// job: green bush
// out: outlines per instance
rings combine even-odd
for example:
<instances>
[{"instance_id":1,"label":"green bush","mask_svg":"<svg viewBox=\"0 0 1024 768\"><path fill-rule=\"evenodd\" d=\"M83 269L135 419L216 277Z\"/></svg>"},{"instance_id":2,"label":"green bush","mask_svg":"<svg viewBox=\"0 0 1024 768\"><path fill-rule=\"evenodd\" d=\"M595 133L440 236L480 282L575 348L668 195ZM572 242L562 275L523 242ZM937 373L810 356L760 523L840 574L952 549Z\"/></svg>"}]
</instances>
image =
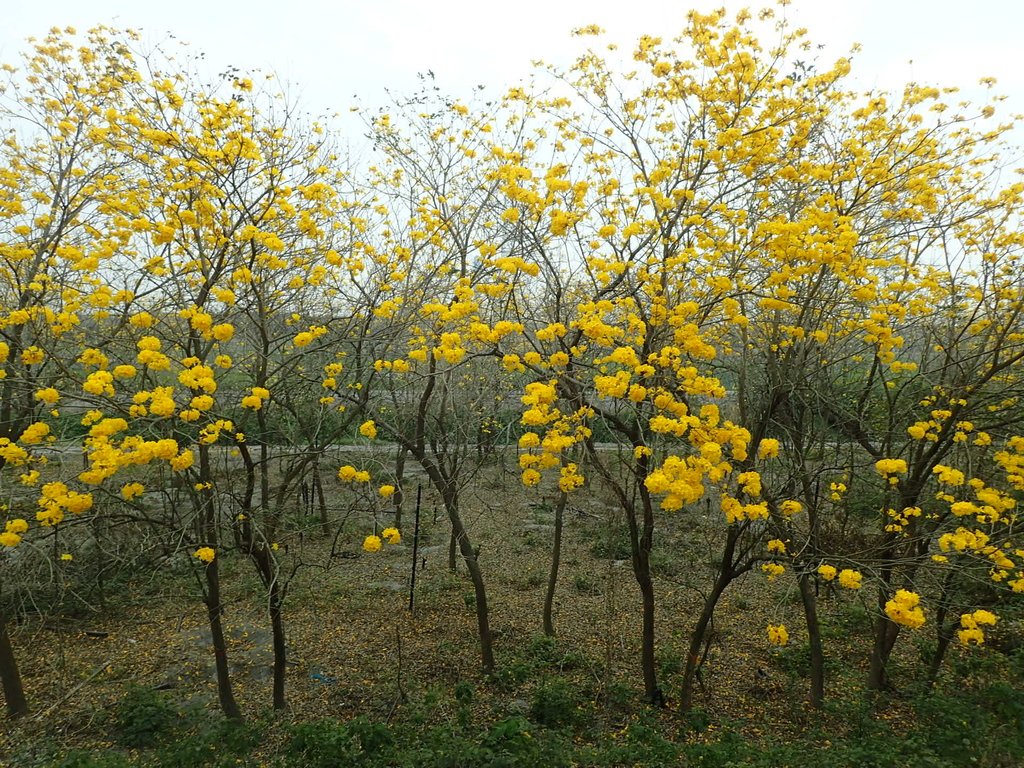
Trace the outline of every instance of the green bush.
<instances>
[{"instance_id":1,"label":"green bush","mask_svg":"<svg viewBox=\"0 0 1024 768\"><path fill-rule=\"evenodd\" d=\"M621 735L612 741L590 749L584 750L579 764L607 767L628 766L643 766L647 768L667 768L671 766L690 765L680 761L680 747L660 734L656 725L642 721L630 723Z\"/></svg>"},{"instance_id":2,"label":"green bush","mask_svg":"<svg viewBox=\"0 0 1024 768\"><path fill-rule=\"evenodd\" d=\"M341 768L345 766L367 766L389 764L381 761L386 759L394 743L394 738L388 726L382 723L374 723L362 716L343 724L335 720L325 719L309 723L304 723L294 727L286 751L289 756L301 760L301 765L311 768Z\"/></svg>"},{"instance_id":3,"label":"green bush","mask_svg":"<svg viewBox=\"0 0 1024 768\"><path fill-rule=\"evenodd\" d=\"M115 707L114 728L118 743L130 747L151 747L156 745L162 737L178 720L178 711L161 693L145 687L132 686Z\"/></svg>"},{"instance_id":4,"label":"green bush","mask_svg":"<svg viewBox=\"0 0 1024 768\"><path fill-rule=\"evenodd\" d=\"M117 752L106 751L98 754L81 750L72 750L55 764L55 768L126 768L131 765L127 757Z\"/></svg>"},{"instance_id":5,"label":"green bush","mask_svg":"<svg viewBox=\"0 0 1024 768\"><path fill-rule=\"evenodd\" d=\"M239 724L217 718L210 723L175 734L175 738L165 738L163 747L156 753L156 762L162 768L193 768L197 766L236 766L259 742L259 725ZM205 723L198 717L193 717L192 723Z\"/></svg>"},{"instance_id":6,"label":"green bush","mask_svg":"<svg viewBox=\"0 0 1024 768\"><path fill-rule=\"evenodd\" d=\"M578 702L574 692L566 681L560 678L554 678L542 682L534 691L530 707L530 716L535 722L548 727L559 727L571 725L576 722L578 714Z\"/></svg>"}]
</instances>

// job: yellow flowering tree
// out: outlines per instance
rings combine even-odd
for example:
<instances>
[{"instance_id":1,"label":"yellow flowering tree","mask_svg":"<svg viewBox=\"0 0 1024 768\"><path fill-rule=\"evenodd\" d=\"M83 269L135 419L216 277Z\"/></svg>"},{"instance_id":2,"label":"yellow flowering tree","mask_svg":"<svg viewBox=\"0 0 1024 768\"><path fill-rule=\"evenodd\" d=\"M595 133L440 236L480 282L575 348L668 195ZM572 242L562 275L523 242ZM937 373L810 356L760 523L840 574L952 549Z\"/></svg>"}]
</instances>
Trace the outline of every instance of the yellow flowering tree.
<instances>
[{"instance_id":1,"label":"yellow flowering tree","mask_svg":"<svg viewBox=\"0 0 1024 768\"><path fill-rule=\"evenodd\" d=\"M123 50L107 47L111 33L100 28L92 33L86 46L77 48L56 28L27 52L20 68L4 66L0 112L7 130L0 151L0 219L4 233L0 248L0 376L0 441L3 445L2 466L16 468L20 479L10 490L21 501L38 482L47 458L33 449L57 438L60 400L81 390L65 387L65 368L79 357L86 336L80 312L93 313L102 321L122 311L133 297L130 288L119 289L93 274L100 264L118 261L131 234L125 222L112 214L111 204L134 199L129 179L112 172L118 165L95 128L96 114L119 111L133 82L131 57ZM6 617L0 615L0 672L10 713L22 714L27 707L6 631ZM50 485L50 494L41 496L38 522L49 528L58 524L69 509L67 492L78 494L69 506L82 513L86 492ZM15 547L23 534L24 515L31 519L32 513L24 511L7 519L4 546ZM111 322L88 329L96 341L113 336ZM95 377L89 387L102 389L108 382Z\"/></svg>"},{"instance_id":2,"label":"yellow flowering tree","mask_svg":"<svg viewBox=\"0 0 1024 768\"><path fill-rule=\"evenodd\" d=\"M826 100L830 129L810 131L789 171L771 181L769 202L750 223L760 247L746 259L737 317L743 320L727 335L731 353L719 359L726 379L735 382L736 405L746 426L780 438L784 448L770 480L769 497L797 496L805 514L778 516L779 536L788 540L808 627L812 672L811 701L818 704L823 696L823 653L816 615L814 581L839 561L877 579L878 608L869 684L876 688L885 685L884 667L901 628L921 625L887 609L897 588L906 591L936 583L937 649L931 665L933 676L957 621L942 622L957 602L957 587L972 579L971 569L956 568L939 550L947 534L962 527L956 518L976 511L957 488L966 484L996 504L984 520L1001 544L986 541L977 552L992 556L1010 542L1008 485L991 445L1014 434L1018 422L1016 379L1006 373L1020 360L1018 292L1006 282L1020 255L1012 216L1021 191L1016 184L1001 190L978 186L997 160L979 148L996 146L1006 126L985 123L991 107L971 107L971 119L982 126L968 129L964 115L947 116L937 90L911 85L896 100L883 93L857 97L834 91ZM852 499L870 499L878 538L863 540L864 510L851 513ZM1011 579L1016 565L1008 558L992 572L997 580Z\"/></svg>"},{"instance_id":3,"label":"yellow flowering tree","mask_svg":"<svg viewBox=\"0 0 1024 768\"><path fill-rule=\"evenodd\" d=\"M138 417L171 419L180 443L190 442L196 464L180 468L188 475L199 541L213 548L222 547L220 520L232 519L236 544L248 556L265 588L274 648L273 706L285 708L286 649L283 610L288 576L273 545L288 533L282 529L283 511L302 480L356 413L332 420L337 411L324 380L322 359L335 356L344 338L362 327L358 322L336 322L353 293L351 285L359 260L340 255L352 246L342 230L342 201L337 185L341 177L329 138L319 125L294 125L293 106L253 88L252 79L234 75L215 89L199 89L192 76L182 74L150 81L155 92L146 102L150 124L120 147L135 162L159 158L145 167L151 187L161 192L141 214L145 221L144 270L157 289L146 298L147 335L138 341L144 381L175 374L174 385L137 392ZM214 467L221 443L240 452L243 479L241 493L229 493L232 483ZM219 624L221 609L216 559L205 567L210 627ZM222 704L229 716L237 717L225 668L218 670ZM288 459L278 474L270 468L274 447L286 447Z\"/></svg>"},{"instance_id":4,"label":"yellow flowering tree","mask_svg":"<svg viewBox=\"0 0 1024 768\"><path fill-rule=\"evenodd\" d=\"M534 367L548 376L567 407L530 408L523 421L545 428L548 442L564 431L563 411L585 422L599 420L624 450L618 457L590 450L586 463L604 480L624 511L630 532L633 569L641 592L643 623L641 665L648 699L663 700L655 674L654 592L650 564L657 510L679 511L704 498L708 488L718 487L725 519L722 565L708 601L693 630L683 700L688 703L704 635L723 589L758 562L745 538L761 536L772 509L762 495L757 450L765 422L750 430L718 405L726 393L714 361L731 351L728 330L746 323L738 297L757 288L744 280L749 260L762 246L752 224L775 203L764 188L789 167L807 134L827 117L835 84L849 69L845 60L820 75L797 82L783 70L787 47L799 43L799 33L782 28L782 43L771 58L763 56L744 13L733 27L721 14L692 14L676 49L644 36L633 53L640 70L621 79L595 52L585 54L571 72L560 76L573 96L546 100L542 106L558 116L553 148L560 161L534 173L514 173L505 193L544 225L542 243L575 270L563 313L535 331L543 351ZM568 440L588 440L586 431ZM531 99L518 90L512 98Z\"/></svg>"},{"instance_id":5,"label":"yellow flowering tree","mask_svg":"<svg viewBox=\"0 0 1024 768\"><path fill-rule=\"evenodd\" d=\"M295 408L300 389L280 384L306 379L306 391L321 392L321 375L305 371L305 349L326 333L333 301L348 284L345 260L332 247L338 201L330 146L316 125L306 135L289 125L290 107L256 93L249 78L229 77L218 87L205 89L186 65L132 53L132 35L98 29L81 48L57 29L37 50L29 65L28 85L42 93L20 97L18 106L43 112L35 123L50 128L32 145L7 144L12 169L43 168L38 180L10 178L8 214L27 221L14 227L24 239L4 245L19 252L7 282L21 293L14 316L4 325L5 353L18 367L6 383L4 417L28 445L52 439L47 421L27 423L28 414L55 406L65 394L88 406L82 447L88 464L75 483L135 503L146 486L120 479L134 467L160 464L178 476L170 540L183 534L204 554L223 550L221 517L237 520L236 537L266 585L275 642L274 706L284 707L284 633L281 615L285 586L271 551L284 498L324 445L302 440L298 456L272 493L270 489L267 416L272 402L296 416L297 430L286 438L294 443L307 434L332 439L307 419L323 422L330 404ZM222 705L229 718L241 717L230 684L223 633L218 558L196 556L202 567ZM255 413L256 462L243 450L248 492L237 497L242 514L223 507L217 443L247 447L239 425ZM70 485L44 486L40 522L54 527L92 496ZM52 200L45 215L12 196L23 191L35 209ZM246 393L231 392L224 382L247 383ZM47 189L48 179L59 179L61 188ZM34 164L19 158L34 152Z\"/></svg>"},{"instance_id":6,"label":"yellow flowering tree","mask_svg":"<svg viewBox=\"0 0 1024 768\"><path fill-rule=\"evenodd\" d=\"M812 705L824 700L825 650L818 621L818 587L871 591L875 612L868 684L883 688L890 656L903 630L933 629L932 681L952 641L980 646L1012 592L1024 592L1024 553L1016 537L1016 498L1024 488L1022 236L1018 220L1024 185L997 183L997 147L1007 126L992 121L994 106L945 108L936 89L911 85L900 95L846 92L847 59L822 68L793 61L806 44L803 33L779 22L766 51L749 14L692 13L676 42L643 36L632 53L636 71L621 73L591 50L538 94L514 87L500 101L467 105L427 92L367 118L378 164L346 167L324 126L298 123L294 106L267 94L238 72L204 85L189 64L139 52L130 33L52 31L6 81L2 115L14 128L0 146L0 487L0 579L14 572L17 551L60 558L57 542L104 535L112 509L193 565L206 603L223 712L239 720L227 659L220 565L238 551L253 565L264 589L274 645L273 705L285 707L285 601L309 521L288 513L305 482L320 492L320 530L331 527L319 471L337 443L354 438L367 452L336 470L341 487L400 512L405 457L421 465L451 524L450 567L460 554L472 580L483 668L496 667L482 557L465 516L465 494L504 436L518 436L519 478L526 488L557 489L556 526L542 626L551 635L565 504L584 488L611 495L625 519L640 611L640 668L647 699L665 702L657 674L656 582L651 566L661 519L673 515L702 532L710 577L689 634L679 699L689 708L721 597L745 574L759 569L772 590L796 586L806 620ZM11 714L27 710L4 614L0 613L0 677ZM362 540L369 554L401 539L397 523ZM56 442L84 457L82 469L45 458ZM766 642L785 646L799 635L774 618ZM394 472L382 471L374 445L394 455Z\"/></svg>"},{"instance_id":7,"label":"yellow flowering tree","mask_svg":"<svg viewBox=\"0 0 1024 768\"><path fill-rule=\"evenodd\" d=\"M461 493L488 455L478 443L498 403L512 389L496 364L496 351L503 340L521 333L522 325L509 317L508 306L514 287L526 273L537 274L536 264L502 258L511 238L498 190L501 183L497 133L515 147L520 134L514 120L498 125L494 105L471 107L427 93L396 106L398 114L381 113L369 119L375 146L385 155L382 163L370 169L380 240L360 243L368 268L364 291L368 328L361 354L371 360L375 375L369 380L373 433L398 445L398 466L407 454L422 466L451 523L449 566L455 569L457 549L473 582L482 664L490 672L495 666L486 588L478 554L463 516Z\"/></svg>"}]
</instances>

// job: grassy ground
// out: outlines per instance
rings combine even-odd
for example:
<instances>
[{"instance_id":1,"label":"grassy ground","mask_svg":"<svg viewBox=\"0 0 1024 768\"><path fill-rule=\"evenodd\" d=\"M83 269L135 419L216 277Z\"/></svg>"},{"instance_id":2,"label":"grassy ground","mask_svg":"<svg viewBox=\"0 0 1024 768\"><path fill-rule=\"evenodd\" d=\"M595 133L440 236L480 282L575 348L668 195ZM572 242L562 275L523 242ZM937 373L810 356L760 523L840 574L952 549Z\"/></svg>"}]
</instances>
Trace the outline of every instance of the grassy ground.
<instances>
[{"instance_id":1,"label":"grassy ground","mask_svg":"<svg viewBox=\"0 0 1024 768\"><path fill-rule=\"evenodd\" d=\"M447 569L447 525L430 493L425 496L423 537L414 614L407 609L412 540L371 555L358 549L369 522L354 516L337 538L304 537L286 608L290 661L286 713L270 711L270 634L258 583L247 560L229 553L222 558L227 623L236 694L249 722L238 729L219 719L203 609L188 563L169 563L120 575L106 608L28 619L16 629L15 644L34 711L26 720L5 723L0 740L0 766L218 765L387 766L703 765L708 766L1015 766L1024 764L1024 658L990 651L954 651L935 692L928 694L913 682L929 638L915 636L901 643L892 671L899 690L875 699L862 689L871 615L865 594L823 594L823 622L829 659L828 704L823 712L810 711L805 704L807 658L797 594L755 572L731 588L721 606L695 710L682 714L673 700L713 546L699 508L662 519L657 535L658 654L668 706L653 711L640 701L638 603L622 523L596 491L580 497L567 516L553 640L539 633L552 534L552 508L540 494L518 489L496 470L463 500L468 526L475 538L490 593L499 669L491 678L480 674L471 586L464 575ZM790 626L795 640L782 650L767 645L763 627L782 620Z\"/></svg>"}]
</instances>

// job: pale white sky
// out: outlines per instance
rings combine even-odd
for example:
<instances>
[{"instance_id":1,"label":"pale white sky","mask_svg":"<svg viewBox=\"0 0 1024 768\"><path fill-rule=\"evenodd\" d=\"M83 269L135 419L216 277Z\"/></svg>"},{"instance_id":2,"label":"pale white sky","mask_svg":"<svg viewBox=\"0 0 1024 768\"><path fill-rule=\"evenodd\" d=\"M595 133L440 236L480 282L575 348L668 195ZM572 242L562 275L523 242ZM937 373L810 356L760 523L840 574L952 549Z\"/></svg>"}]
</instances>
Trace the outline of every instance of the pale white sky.
<instances>
[{"instance_id":1,"label":"pale white sky","mask_svg":"<svg viewBox=\"0 0 1024 768\"><path fill-rule=\"evenodd\" d=\"M385 87L402 94L415 90L417 73L432 69L443 91L463 96L478 82L495 92L528 76L532 58L564 63L581 44L567 33L574 27L596 22L608 30L610 38L627 45L644 32L670 38L684 26L686 9L758 7L768 3L716 0L515 0L505 3L470 0L294 0L270 3L265 0L175 0L169 3L140 0L9 0L0 29L0 61L15 63L28 35L42 36L49 27L70 25L83 29L98 23L141 29L149 41L157 42L169 33L204 51L214 73L229 65L273 71L294 85L304 108L314 112L345 111L358 93L364 106L373 107L386 102ZM997 91L1007 96L1006 112L1024 112L1024 66L1020 36L1024 30L1024 1L1007 0L796 0L785 11L798 25L809 27L811 39L826 45L821 57L828 62L846 53L854 41L864 45L853 66L859 87L900 88L908 79L935 85L959 85L972 97L980 95L974 87L981 76L998 77Z\"/></svg>"}]
</instances>

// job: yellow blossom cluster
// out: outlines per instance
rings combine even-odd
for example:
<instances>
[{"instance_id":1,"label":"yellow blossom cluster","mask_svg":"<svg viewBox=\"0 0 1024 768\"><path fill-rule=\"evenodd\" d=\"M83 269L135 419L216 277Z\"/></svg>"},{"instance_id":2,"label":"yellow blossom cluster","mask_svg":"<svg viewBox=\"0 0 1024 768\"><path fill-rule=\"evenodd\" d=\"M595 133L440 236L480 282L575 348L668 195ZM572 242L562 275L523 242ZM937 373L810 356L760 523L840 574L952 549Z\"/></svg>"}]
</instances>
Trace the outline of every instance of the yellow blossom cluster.
<instances>
[{"instance_id":1,"label":"yellow blossom cluster","mask_svg":"<svg viewBox=\"0 0 1024 768\"><path fill-rule=\"evenodd\" d=\"M36 514L36 518L43 526L53 526L59 524L65 518L65 513L80 514L92 508L93 500L91 493L83 493L71 490L63 482L55 481L43 485L38 503L40 508Z\"/></svg>"},{"instance_id":2,"label":"yellow blossom cluster","mask_svg":"<svg viewBox=\"0 0 1024 768\"><path fill-rule=\"evenodd\" d=\"M28 529L28 524L23 518L12 518L6 522L3 532L0 532L0 546L9 547L17 546L22 541L22 536Z\"/></svg>"},{"instance_id":3,"label":"yellow blossom cluster","mask_svg":"<svg viewBox=\"0 0 1024 768\"><path fill-rule=\"evenodd\" d=\"M337 475L340 480L347 483L366 483L370 481L371 477L369 472L364 470L357 470L351 465L344 465L338 469Z\"/></svg>"},{"instance_id":4,"label":"yellow blossom cluster","mask_svg":"<svg viewBox=\"0 0 1024 768\"><path fill-rule=\"evenodd\" d=\"M524 404L530 406L527 413L541 414L547 426L543 436L533 431L525 432L517 442L520 449L519 464L522 471L521 480L528 488L536 485L542 480L542 471L561 466L558 484L561 491L567 493L577 490L586 482L576 463L564 460L566 453L573 447L589 437L591 433L587 421L593 414L591 409L584 407L573 413L563 415L554 404L556 395L553 383L546 384L534 383L538 386L529 385L523 399Z\"/></svg>"},{"instance_id":5,"label":"yellow blossom cluster","mask_svg":"<svg viewBox=\"0 0 1024 768\"><path fill-rule=\"evenodd\" d=\"M270 397L270 391L263 387L255 386L250 388L250 394L243 397L240 403L242 407L256 411L261 410Z\"/></svg>"},{"instance_id":6,"label":"yellow blossom cluster","mask_svg":"<svg viewBox=\"0 0 1024 768\"><path fill-rule=\"evenodd\" d=\"M303 331L295 335L292 340L293 345L297 348L301 348L309 346L315 340L326 334L327 330L326 326L311 325L307 331Z\"/></svg>"},{"instance_id":7,"label":"yellow blossom cluster","mask_svg":"<svg viewBox=\"0 0 1024 768\"><path fill-rule=\"evenodd\" d=\"M778 625L768 625L767 630L767 636L770 643L777 646L784 646L788 644L789 640L789 634L787 629L783 623Z\"/></svg>"},{"instance_id":8,"label":"yellow blossom cluster","mask_svg":"<svg viewBox=\"0 0 1024 768\"><path fill-rule=\"evenodd\" d=\"M914 592L899 588L892 598L885 603L885 614L895 623L913 629L921 627L925 622L924 612L920 606L920 596Z\"/></svg>"},{"instance_id":9,"label":"yellow blossom cluster","mask_svg":"<svg viewBox=\"0 0 1024 768\"><path fill-rule=\"evenodd\" d=\"M777 563L764 563L761 567L762 572L766 573L768 582L772 581L780 575L785 572L785 567Z\"/></svg>"},{"instance_id":10,"label":"yellow blossom cluster","mask_svg":"<svg viewBox=\"0 0 1024 768\"><path fill-rule=\"evenodd\" d=\"M994 626L999 618L993 613L982 608L971 613L962 613L960 621L961 629L957 631L958 639L963 646L969 646L972 642L976 645L982 645L984 641L984 633L981 626Z\"/></svg>"},{"instance_id":11,"label":"yellow blossom cluster","mask_svg":"<svg viewBox=\"0 0 1024 768\"><path fill-rule=\"evenodd\" d=\"M902 459L880 459L875 464L876 471L891 485L896 485L899 481L898 475L905 475L908 469L906 461Z\"/></svg>"},{"instance_id":12,"label":"yellow blossom cluster","mask_svg":"<svg viewBox=\"0 0 1024 768\"><path fill-rule=\"evenodd\" d=\"M162 347L162 342L157 337L151 336L144 336L137 342L138 352L136 359L139 365L154 371L168 370L170 367L170 358L161 351Z\"/></svg>"},{"instance_id":13,"label":"yellow blossom cluster","mask_svg":"<svg viewBox=\"0 0 1024 768\"><path fill-rule=\"evenodd\" d=\"M374 535L370 535L366 536L363 542L362 547L366 552L373 553L380 551L384 542L391 544L397 544L401 542L401 536L399 530L393 527L387 527L381 532L380 536Z\"/></svg>"},{"instance_id":14,"label":"yellow blossom cluster","mask_svg":"<svg viewBox=\"0 0 1024 768\"><path fill-rule=\"evenodd\" d=\"M92 485L98 485L123 468L146 465L155 460L164 460L174 471L183 471L192 466L195 457L190 449L180 449L177 441L170 438L151 440L135 435L126 436L121 441L112 440L113 433L120 430L122 420L103 420L100 415L96 420L99 429L96 434L90 434L86 439L88 468L78 475L79 481Z\"/></svg>"},{"instance_id":15,"label":"yellow blossom cluster","mask_svg":"<svg viewBox=\"0 0 1024 768\"><path fill-rule=\"evenodd\" d=\"M651 472L644 481L646 487L652 494L662 496L661 508L667 511L674 511L701 498L705 494L704 479L706 461L697 457L681 457L670 454L660 466ZM726 505L723 498L723 510Z\"/></svg>"},{"instance_id":16,"label":"yellow blossom cluster","mask_svg":"<svg viewBox=\"0 0 1024 768\"><path fill-rule=\"evenodd\" d=\"M22 432L18 439L22 443L26 445L37 445L50 436L50 426L44 422L36 422L27 426Z\"/></svg>"}]
</instances>

